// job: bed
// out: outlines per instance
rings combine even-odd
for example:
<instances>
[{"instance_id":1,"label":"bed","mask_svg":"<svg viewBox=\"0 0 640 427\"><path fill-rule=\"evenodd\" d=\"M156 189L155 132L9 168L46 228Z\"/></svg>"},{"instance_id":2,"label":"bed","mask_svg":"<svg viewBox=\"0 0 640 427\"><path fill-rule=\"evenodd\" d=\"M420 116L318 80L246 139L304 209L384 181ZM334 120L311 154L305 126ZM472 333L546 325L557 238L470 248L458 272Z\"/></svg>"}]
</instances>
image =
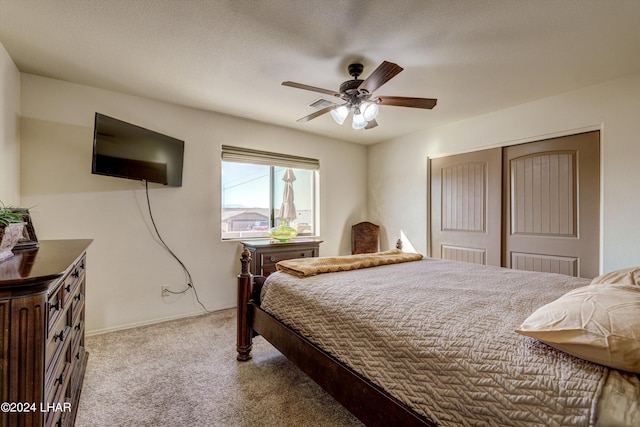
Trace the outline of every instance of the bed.
<instances>
[{"instance_id":1,"label":"bed","mask_svg":"<svg viewBox=\"0 0 640 427\"><path fill-rule=\"evenodd\" d=\"M260 334L367 425L376 426L522 425L595 426L640 425L638 365L637 336L632 336L630 342L607 344L626 348L622 362L596 350L597 344L586 345L590 352L586 357L604 363L594 363L581 357L585 344L576 341L576 332L571 333L573 342L555 342L555 335L566 335L566 328L552 331L539 327L555 313L546 306L571 306L564 298L579 298L571 293L621 287L634 298L640 287L604 277L602 284L591 284L591 280L549 273L536 273L426 258L418 260L397 250L367 256L379 259L408 258L397 262L367 261L365 267L352 265L361 255L339 257L327 260L333 268L316 268L325 260L287 261L267 279L252 276L248 269L250 254L246 250L241 257L242 271L238 278L238 360L249 361L253 336ZM625 311L637 312L640 305L624 293ZM604 366L632 363L623 370ZM316 270L305 271L305 266L315 264ZM632 323L631 336L638 329ZM551 319L556 326L563 322Z\"/></svg>"}]
</instances>

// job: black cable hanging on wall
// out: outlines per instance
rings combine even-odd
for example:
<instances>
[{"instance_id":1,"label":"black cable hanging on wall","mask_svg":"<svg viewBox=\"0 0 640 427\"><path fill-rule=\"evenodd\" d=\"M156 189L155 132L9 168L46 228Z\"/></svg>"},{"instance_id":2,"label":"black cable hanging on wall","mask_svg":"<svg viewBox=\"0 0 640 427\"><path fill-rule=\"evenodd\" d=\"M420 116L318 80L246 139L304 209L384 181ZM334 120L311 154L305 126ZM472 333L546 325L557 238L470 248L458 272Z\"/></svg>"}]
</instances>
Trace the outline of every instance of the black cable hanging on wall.
<instances>
[{"instance_id":1,"label":"black cable hanging on wall","mask_svg":"<svg viewBox=\"0 0 640 427\"><path fill-rule=\"evenodd\" d=\"M155 232L164 249L179 263L187 279L186 288L181 291L175 292L167 289L166 292L176 295L186 293L191 288L193 291L196 299L205 312L210 313L200 300L198 295L190 273L188 269L175 253L169 248L160 234L155 222L152 212L149 195L148 180L143 180L145 187L145 191L149 215Z\"/></svg>"}]
</instances>

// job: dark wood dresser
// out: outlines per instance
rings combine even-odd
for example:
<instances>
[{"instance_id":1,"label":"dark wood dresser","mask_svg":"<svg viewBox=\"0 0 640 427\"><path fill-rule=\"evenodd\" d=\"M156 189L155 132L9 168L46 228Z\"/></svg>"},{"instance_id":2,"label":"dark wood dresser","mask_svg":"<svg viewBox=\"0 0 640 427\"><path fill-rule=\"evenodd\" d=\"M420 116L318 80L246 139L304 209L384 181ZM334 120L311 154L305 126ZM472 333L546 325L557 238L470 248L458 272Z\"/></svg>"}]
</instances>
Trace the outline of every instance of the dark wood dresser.
<instances>
[{"instance_id":1,"label":"dark wood dresser","mask_svg":"<svg viewBox=\"0 0 640 427\"><path fill-rule=\"evenodd\" d=\"M319 257L319 246L322 240L308 239L306 240L292 240L284 243L268 240L251 241L241 242L246 249L251 253L250 272L255 275L267 276L276 270L276 263L283 260L296 258L315 257Z\"/></svg>"},{"instance_id":2,"label":"dark wood dresser","mask_svg":"<svg viewBox=\"0 0 640 427\"><path fill-rule=\"evenodd\" d=\"M0 263L0 402L3 406L0 412L0 426L70 426L74 424L88 356L84 348L85 288L86 250L92 240L45 240L36 248L16 250L13 257Z\"/></svg>"}]
</instances>

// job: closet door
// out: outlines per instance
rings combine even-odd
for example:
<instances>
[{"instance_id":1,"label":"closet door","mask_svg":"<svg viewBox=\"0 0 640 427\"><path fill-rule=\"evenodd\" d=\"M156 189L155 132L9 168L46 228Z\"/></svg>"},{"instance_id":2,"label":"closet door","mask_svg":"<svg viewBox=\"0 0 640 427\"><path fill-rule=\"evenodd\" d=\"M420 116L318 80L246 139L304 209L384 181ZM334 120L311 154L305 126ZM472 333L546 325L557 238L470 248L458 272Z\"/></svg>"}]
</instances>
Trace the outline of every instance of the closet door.
<instances>
[{"instance_id":1,"label":"closet door","mask_svg":"<svg viewBox=\"0 0 640 427\"><path fill-rule=\"evenodd\" d=\"M501 242L502 152L500 148L433 159L430 160L431 180L431 212L430 257L463 261L486 265L501 265Z\"/></svg>"},{"instance_id":2,"label":"closet door","mask_svg":"<svg viewBox=\"0 0 640 427\"><path fill-rule=\"evenodd\" d=\"M600 203L599 132L595 131L504 148L504 217L505 223L503 253L503 265L515 269L535 271L554 272L575 276L590 278L597 276L599 272L599 219Z\"/></svg>"}]
</instances>

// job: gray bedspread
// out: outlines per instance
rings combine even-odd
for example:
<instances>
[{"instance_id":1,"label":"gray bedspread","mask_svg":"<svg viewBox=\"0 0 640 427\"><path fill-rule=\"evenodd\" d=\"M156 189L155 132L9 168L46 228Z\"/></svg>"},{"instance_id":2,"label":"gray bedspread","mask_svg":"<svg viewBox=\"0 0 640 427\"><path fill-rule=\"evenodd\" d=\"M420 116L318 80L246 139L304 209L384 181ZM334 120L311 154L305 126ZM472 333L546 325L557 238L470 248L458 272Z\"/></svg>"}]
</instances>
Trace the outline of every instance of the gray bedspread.
<instances>
[{"instance_id":1,"label":"gray bedspread","mask_svg":"<svg viewBox=\"0 0 640 427\"><path fill-rule=\"evenodd\" d=\"M608 374L607 368L573 357L513 331L535 310L574 288L588 284L589 280L553 274L542 274L433 259L343 272L323 274L301 279L282 272L270 275L262 291L262 307L270 313L425 417L443 426L589 426L595 424L597 401Z\"/></svg>"}]
</instances>

